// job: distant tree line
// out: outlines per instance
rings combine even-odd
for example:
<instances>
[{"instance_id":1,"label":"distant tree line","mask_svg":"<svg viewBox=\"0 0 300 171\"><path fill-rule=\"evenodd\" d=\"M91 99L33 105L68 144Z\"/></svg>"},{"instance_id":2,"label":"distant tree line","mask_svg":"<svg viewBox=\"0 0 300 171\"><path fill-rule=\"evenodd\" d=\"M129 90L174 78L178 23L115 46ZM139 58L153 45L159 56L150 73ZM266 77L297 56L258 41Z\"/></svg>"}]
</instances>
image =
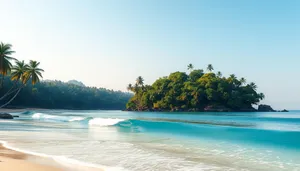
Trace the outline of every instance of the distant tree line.
<instances>
[{"instance_id":1,"label":"distant tree line","mask_svg":"<svg viewBox=\"0 0 300 171\"><path fill-rule=\"evenodd\" d=\"M144 85L144 79L140 76L136 79L136 83L128 85L127 89L133 92L134 96L129 101L126 106L127 110L140 111L150 110L169 111L211 111L215 110L222 111L251 111L255 109L251 106L259 103L264 98L264 94L256 92L257 88L255 82L247 83L245 78L241 78L239 79L233 74L228 77L223 76L220 71L214 73L214 68L210 63L207 67L207 72L201 69L194 69L194 65L190 64L187 67L190 73L182 72L176 72L172 73L168 76L157 79L152 85Z\"/></svg>"},{"instance_id":2,"label":"distant tree line","mask_svg":"<svg viewBox=\"0 0 300 171\"><path fill-rule=\"evenodd\" d=\"M29 107L40 108L63 109L124 109L128 100L129 100L132 94L119 91L114 91L106 89L93 87L87 87L81 82L74 80L69 81L69 83L65 83L60 81L44 81L40 82L44 70L39 67L40 62L30 60L28 64L23 61L22 62L11 56L15 53L12 49L12 45L1 42L0 45L0 108L8 107L13 108L24 108Z\"/></svg>"},{"instance_id":3,"label":"distant tree line","mask_svg":"<svg viewBox=\"0 0 300 171\"><path fill-rule=\"evenodd\" d=\"M126 104L133 94L119 91L115 91L102 88L90 87L86 87L78 85L71 83L67 83L60 81L49 81L42 81L34 85L29 84L25 86L16 98L12 101L8 107L33 107L38 108L61 109L86 109L84 110L93 109L113 109L118 110L125 109ZM4 88L0 89L0 94L7 92L10 87L14 84L10 79L10 77L5 77L4 82Z\"/></svg>"}]
</instances>

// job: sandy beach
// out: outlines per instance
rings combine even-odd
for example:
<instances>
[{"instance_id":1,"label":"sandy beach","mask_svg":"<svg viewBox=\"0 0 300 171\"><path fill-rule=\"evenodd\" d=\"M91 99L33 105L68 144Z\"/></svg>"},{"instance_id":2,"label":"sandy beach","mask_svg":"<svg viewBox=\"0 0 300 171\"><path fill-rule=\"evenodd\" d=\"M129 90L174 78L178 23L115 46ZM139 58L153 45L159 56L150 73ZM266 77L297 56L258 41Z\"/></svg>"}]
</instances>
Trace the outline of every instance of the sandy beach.
<instances>
[{"instance_id":1,"label":"sandy beach","mask_svg":"<svg viewBox=\"0 0 300 171\"><path fill-rule=\"evenodd\" d=\"M69 164L65 166L61 165L55 161L50 158L43 157L31 155L29 154L23 153L6 148L1 145L0 146L0 171L104 171L104 169L81 166L79 166L79 165L75 167L70 165Z\"/></svg>"},{"instance_id":2,"label":"sandy beach","mask_svg":"<svg viewBox=\"0 0 300 171\"><path fill-rule=\"evenodd\" d=\"M1 145L0 146L0 170L3 171L55 171L61 171L66 170L56 164L56 162L49 159L44 158L27 154L16 151L9 149L6 148ZM4 113L6 112L10 113L11 112L22 112L28 110L33 110L31 109L1 109L0 112ZM39 109L34 109L37 110L41 110Z\"/></svg>"},{"instance_id":3,"label":"sandy beach","mask_svg":"<svg viewBox=\"0 0 300 171\"><path fill-rule=\"evenodd\" d=\"M54 166L55 164L54 163L56 162L49 160L51 159L46 159L39 157L26 154L15 151L5 148L1 145L0 148L0 170L3 171L62 171L66 169L61 168L58 166ZM50 163L48 164L45 163Z\"/></svg>"},{"instance_id":4,"label":"sandy beach","mask_svg":"<svg viewBox=\"0 0 300 171\"><path fill-rule=\"evenodd\" d=\"M33 155L17 151L7 148L0 143L0 171L55 171L102 171L105 169L96 168L87 166L77 165L74 167L75 166L69 163L60 163L50 158L38 156ZM13 113L17 112L34 111L43 111L48 109L34 108L24 108L22 109L0 109L0 113Z\"/></svg>"}]
</instances>

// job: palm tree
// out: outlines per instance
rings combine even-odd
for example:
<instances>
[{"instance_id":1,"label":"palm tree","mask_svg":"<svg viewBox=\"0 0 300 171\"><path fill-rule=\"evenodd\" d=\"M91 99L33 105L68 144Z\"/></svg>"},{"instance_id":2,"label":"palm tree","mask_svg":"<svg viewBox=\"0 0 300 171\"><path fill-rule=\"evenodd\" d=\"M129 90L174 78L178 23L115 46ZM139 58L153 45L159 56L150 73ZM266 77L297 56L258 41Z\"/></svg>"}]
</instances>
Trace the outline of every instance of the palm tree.
<instances>
[{"instance_id":1,"label":"palm tree","mask_svg":"<svg viewBox=\"0 0 300 171\"><path fill-rule=\"evenodd\" d=\"M232 79L236 79L236 78L235 74L231 74L230 77Z\"/></svg>"},{"instance_id":2,"label":"palm tree","mask_svg":"<svg viewBox=\"0 0 300 171\"><path fill-rule=\"evenodd\" d=\"M139 85L143 86L144 84L144 80L140 75L136 80L136 84Z\"/></svg>"},{"instance_id":3,"label":"palm tree","mask_svg":"<svg viewBox=\"0 0 300 171\"><path fill-rule=\"evenodd\" d=\"M29 80L31 79L31 84L34 85L39 82L40 82L40 76L42 79L42 73L40 72L44 72L44 70L39 68L38 67L40 63L36 61L30 60L30 61L29 65L22 65L23 67L22 69L18 68L21 69L18 71L26 71L24 72L19 72L15 71L15 77L13 78L19 78L23 85L24 86L21 86L13 97L6 103L0 106L0 108L2 108L6 106L14 100L21 90L26 84L28 81ZM20 65L22 63L21 61ZM20 74L17 74L18 73Z\"/></svg>"},{"instance_id":4,"label":"palm tree","mask_svg":"<svg viewBox=\"0 0 300 171\"><path fill-rule=\"evenodd\" d=\"M25 73L28 69L29 66L26 64L25 64L24 60L20 61L16 61L16 65L12 67L11 78L12 81L18 81L22 78L20 77L23 77Z\"/></svg>"},{"instance_id":5,"label":"palm tree","mask_svg":"<svg viewBox=\"0 0 300 171\"><path fill-rule=\"evenodd\" d=\"M241 84L245 84L246 82L246 80L243 76L240 80Z\"/></svg>"},{"instance_id":6,"label":"palm tree","mask_svg":"<svg viewBox=\"0 0 300 171\"><path fill-rule=\"evenodd\" d=\"M253 82L252 82L248 85L254 90L258 89L257 88L257 85Z\"/></svg>"},{"instance_id":7,"label":"palm tree","mask_svg":"<svg viewBox=\"0 0 300 171\"><path fill-rule=\"evenodd\" d=\"M2 77L1 80L0 86L2 89L4 79L4 75L5 76L11 71L12 63L11 65L10 60L14 60L16 59L10 56L11 55L15 52L11 50L12 45L10 44L4 44L2 41L0 44L0 73Z\"/></svg>"},{"instance_id":8,"label":"palm tree","mask_svg":"<svg viewBox=\"0 0 300 171\"><path fill-rule=\"evenodd\" d=\"M214 69L212 65L213 64L208 64L207 69L209 72L212 72Z\"/></svg>"},{"instance_id":9,"label":"palm tree","mask_svg":"<svg viewBox=\"0 0 300 171\"><path fill-rule=\"evenodd\" d=\"M128 91L132 91L133 89L133 88L132 84L128 84L127 89Z\"/></svg>"},{"instance_id":10,"label":"palm tree","mask_svg":"<svg viewBox=\"0 0 300 171\"><path fill-rule=\"evenodd\" d=\"M192 71L194 67L193 64L189 64L187 67L188 70L191 71Z\"/></svg>"},{"instance_id":11,"label":"palm tree","mask_svg":"<svg viewBox=\"0 0 300 171\"><path fill-rule=\"evenodd\" d=\"M262 93L259 93L260 98L262 101L265 97L266 96Z\"/></svg>"},{"instance_id":12,"label":"palm tree","mask_svg":"<svg viewBox=\"0 0 300 171\"><path fill-rule=\"evenodd\" d=\"M13 90L17 84L19 80L23 79L24 75L24 74L28 69L28 65L23 61L16 61L16 65L12 67L11 78L12 81L15 81L14 84L7 93L0 98L0 100L4 99L5 97L18 90L18 89Z\"/></svg>"},{"instance_id":13,"label":"palm tree","mask_svg":"<svg viewBox=\"0 0 300 171\"><path fill-rule=\"evenodd\" d=\"M26 84L29 79L31 79L32 86L33 85L34 85L39 82L40 82L40 77L43 78L41 72L44 72L44 70L39 68L38 67L40 63L40 62L35 61L31 60L30 60L28 68L24 74L23 84Z\"/></svg>"},{"instance_id":14,"label":"palm tree","mask_svg":"<svg viewBox=\"0 0 300 171\"><path fill-rule=\"evenodd\" d=\"M219 71L218 70L217 75L220 79L222 77L222 73Z\"/></svg>"}]
</instances>

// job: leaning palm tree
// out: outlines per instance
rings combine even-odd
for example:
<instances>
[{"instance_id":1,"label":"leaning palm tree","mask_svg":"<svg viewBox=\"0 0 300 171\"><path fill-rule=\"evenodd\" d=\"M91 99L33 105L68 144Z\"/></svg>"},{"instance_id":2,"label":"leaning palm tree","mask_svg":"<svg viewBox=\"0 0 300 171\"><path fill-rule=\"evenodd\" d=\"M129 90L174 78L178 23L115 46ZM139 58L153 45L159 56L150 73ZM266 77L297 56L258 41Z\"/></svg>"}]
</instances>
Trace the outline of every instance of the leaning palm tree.
<instances>
[{"instance_id":1,"label":"leaning palm tree","mask_svg":"<svg viewBox=\"0 0 300 171\"><path fill-rule=\"evenodd\" d=\"M193 64L189 64L187 67L188 70L191 71L192 71L194 67Z\"/></svg>"},{"instance_id":2,"label":"leaning palm tree","mask_svg":"<svg viewBox=\"0 0 300 171\"><path fill-rule=\"evenodd\" d=\"M20 74L14 74L16 75L15 78L19 78L23 85L19 88L15 95L6 103L0 106L0 108L2 108L6 106L14 100L21 90L31 78L31 84L34 85L39 82L40 82L40 76L42 79L42 72L44 72L44 70L39 68L38 67L40 63L39 62L30 60L30 61L29 65L23 65L25 72L17 72Z\"/></svg>"},{"instance_id":3,"label":"leaning palm tree","mask_svg":"<svg viewBox=\"0 0 300 171\"><path fill-rule=\"evenodd\" d=\"M144 80L140 75L136 80L136 84L139 85L143 86L144 84Z\"/></svg>"},{"instance_id":4,"label":"leaning palm tree","mask_svg":"<svg viewBox=\"0 0 300 171\"><path fill-rule=\"evenodd\" d=\"M9 95L14 92L18 90L18 88L14 90L13 90L17 85L17 83L21 80L22 76L23 78L25 73L28 69L28 65L23 61L16 61L16 65L12 67L11 78L12 81L14 81L14 84L13 85L8 92L3 95L0 99L1 100L2 100Z\"/></svg>"},{"instance_id":5,"label":"leaning palm tree","mask_svg":"<svg viewBox=\"0 0 300 171\"><path fill-rule=\"evenodd\" d=\"M23 75L24 77L25 71L26 73L29 67L27 64L25 64L24 60L20 61L16 61L16 65L12 67L11 78L12 81L18 81L20 80Z\"/></svg>"},{"instance_id":6,"label":"leaning palm tree","mask_svg":"<svg viewBox=\"0 0 300 171\"><path fill-rule=\"evenodd\" d=\"M0 86L2 89L4 79L4 75L5 77L11 70L12 65L10 61L13 60L15 60L16 59L10 56L15 52L11 50L12 45L10 44L4 44L2 41L0 44L0 73L2 77L1 79Z\"/></svg>"},{"instance_id":7,"label":"leaning palm tree","mask_svg":"<svg viewBox=\"0 0 300 171\"><path fill-rule=\"evenodd\" d=\"M213 64L208 64L207 69L209 72L212 72L214 69L212 65Z\"/></svg>"},{"instance_id":8,"label":"leaning palm tree","mask_svg":"<svg viewBox=\"0 0 300 171\"><path fill-rule=\"evenodd\" d=\"M42 76L42 72L44 72L44 70L39 68L38 67L40 63L40 62L35 61L31 60L30 60L28 68L24 74L23 84L26 84L29 79L31 79L32 86L33 85L34 85L39 82L40 82L40 78L44 78Z\"/></svg>"}]
</instances>

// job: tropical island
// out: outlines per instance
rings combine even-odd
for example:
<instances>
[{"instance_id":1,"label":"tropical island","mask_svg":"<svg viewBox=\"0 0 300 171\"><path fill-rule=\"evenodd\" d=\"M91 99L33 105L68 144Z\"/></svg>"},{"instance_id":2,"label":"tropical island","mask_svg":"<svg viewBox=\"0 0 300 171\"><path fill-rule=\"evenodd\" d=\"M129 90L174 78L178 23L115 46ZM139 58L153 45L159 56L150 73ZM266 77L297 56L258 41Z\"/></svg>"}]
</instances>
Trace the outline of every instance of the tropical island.
<instances>
[{"instance_id":1,"label":"tropical island","mask_svg":"<svg viewBox=\"0 0 300 171\"><path fill-rule=\"evenodd\" d=\"M91 87L85 86L82 82L75 80L71 80L67 82L48 80L42 81L42 73L45 71L39 67L40 63L31 59L28 64L22 60L18 60L11 56L16 52L12 50L12 45L0 42L0 108L35 108L58 109L81 109L85 110L94 109L110 109L119 110L124 109L127 102L132 97L132 93L127 93L120 91L115 91L103 88Z\"/></svg>"},{"instance_id":2,"label":"tropical island","mask_svg":"<svg viewBox=\"0 0 300 171\"><path fill-rule=\"evenodd\" d=\"M207 73L202 69L194 69L194 65L190 64L187 67L189 73L179 71L172 73L168 76L162 77L158 79L151 85L144 85L144 80L140 75L136 80L135 84L129 84L127 88L128 90L133 92L134 96L129 101L126 106L128 111L202 111L221 111L223 112L238 111L248 112L257 111L252 105L258 105L261 100L265 97L263 93L258 93L256 84L252 82L248 83L245 78L237 78L233 73L228 77L223 76L220 71L214 73L214 68L210 63L207 67ZM259 105L260 111L274 111L269 105Z\"/></svg>"}]
</instances>

